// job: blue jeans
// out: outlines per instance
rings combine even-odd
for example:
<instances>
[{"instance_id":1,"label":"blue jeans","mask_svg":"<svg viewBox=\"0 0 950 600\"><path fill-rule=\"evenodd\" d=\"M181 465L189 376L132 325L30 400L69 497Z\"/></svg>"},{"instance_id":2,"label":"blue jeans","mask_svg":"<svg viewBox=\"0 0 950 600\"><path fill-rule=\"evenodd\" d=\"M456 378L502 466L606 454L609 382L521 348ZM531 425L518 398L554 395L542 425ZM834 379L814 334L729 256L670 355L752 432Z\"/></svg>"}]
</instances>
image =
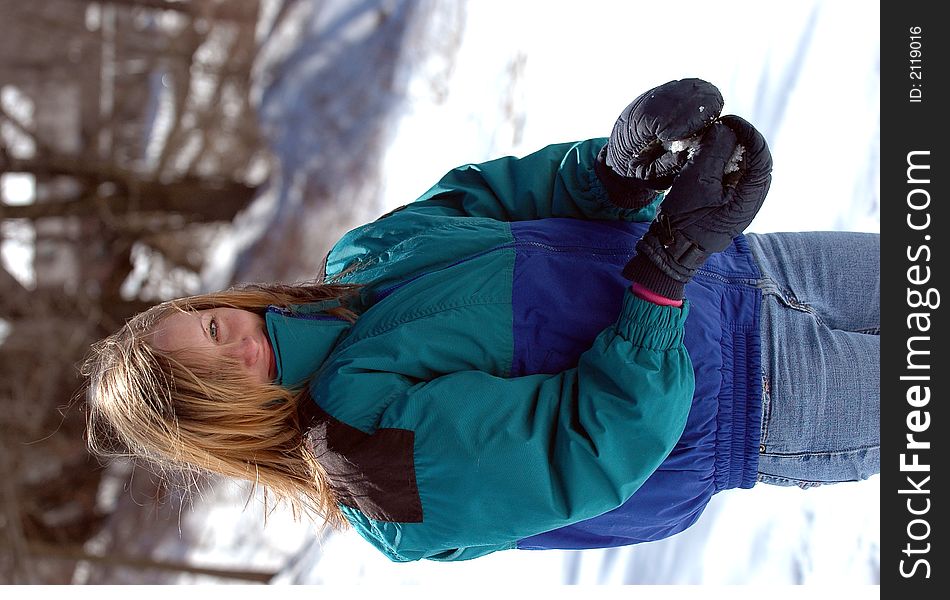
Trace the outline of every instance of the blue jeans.
<instances>
[{"instance_id":1,"label":"blue jeans","mask_svg":"<svg viewBox=\"0 0 950 600\"><path fill-rule=\"evenodd\" d=\"M746 234L762 275L757 286L763 291L762 320L763 411L758 482L806 487L829 483L864 479L880 471L880 301L879 234L844 232L811 232L801 233Z\"/></svg>"}]
</instances>

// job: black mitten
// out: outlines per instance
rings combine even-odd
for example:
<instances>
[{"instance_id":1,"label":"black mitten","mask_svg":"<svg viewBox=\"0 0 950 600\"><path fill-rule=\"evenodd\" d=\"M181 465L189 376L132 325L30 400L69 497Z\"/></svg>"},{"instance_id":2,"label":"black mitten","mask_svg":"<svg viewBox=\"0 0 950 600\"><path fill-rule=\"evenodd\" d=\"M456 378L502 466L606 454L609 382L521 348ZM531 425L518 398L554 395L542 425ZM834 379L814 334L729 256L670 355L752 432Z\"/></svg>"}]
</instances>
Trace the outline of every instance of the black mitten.
<instances>
[{"instance_id":1,"label":"black mitten","mask_svg":"<svg viewBox=\"0 0 950 600\"><path fill-rule=\"evenodd\" d=\"M625 108L615 123L608 143L601 152L596 163L597 175L606 186L611 202L626 208L640 208L651 202L658 191L669 188L688 157L686 146L678 147L675 143L695 136L719 117L724 102L716 86L703 80L694 78L671 81L643 93Z\"/></svg>"},{"instance_id":2,"label":"black mitten","mask_svg":"<svg viewBox=\"0 0 950 600\"><path fill-rule=\"evenodd\" d=\"M637 246L637 254L623 270L626 277L663 296L673 299L682 299L684 286L711 254L725 250L735 237L745 229L756 215L768 192L771 180L772 159L765 139L753 126L743 119L729 115L708 128L700 140L699 147L683 168L674 185L662 203L659 214Z\"/></svg>"}]
</instances>

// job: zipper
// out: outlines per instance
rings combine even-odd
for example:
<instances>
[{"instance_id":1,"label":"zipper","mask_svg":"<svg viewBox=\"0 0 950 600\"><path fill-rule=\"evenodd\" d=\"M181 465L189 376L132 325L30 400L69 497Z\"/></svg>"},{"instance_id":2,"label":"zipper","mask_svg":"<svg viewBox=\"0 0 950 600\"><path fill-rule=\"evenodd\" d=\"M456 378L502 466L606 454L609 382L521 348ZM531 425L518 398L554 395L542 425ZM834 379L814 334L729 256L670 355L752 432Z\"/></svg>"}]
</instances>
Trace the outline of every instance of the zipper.
<instances>
[{"instance_id":1,"label":"zipper","mask_svg":"<svg viewBox=\"0 0 950 600\"><path fill-rule=\"evenodd\" d=\"M268 306L266 311L288 317L309 320L336 321L345 321L342 318L324 314L316 314L296 313L292 311L275 306Z\"/></svg>"}]
</instances>

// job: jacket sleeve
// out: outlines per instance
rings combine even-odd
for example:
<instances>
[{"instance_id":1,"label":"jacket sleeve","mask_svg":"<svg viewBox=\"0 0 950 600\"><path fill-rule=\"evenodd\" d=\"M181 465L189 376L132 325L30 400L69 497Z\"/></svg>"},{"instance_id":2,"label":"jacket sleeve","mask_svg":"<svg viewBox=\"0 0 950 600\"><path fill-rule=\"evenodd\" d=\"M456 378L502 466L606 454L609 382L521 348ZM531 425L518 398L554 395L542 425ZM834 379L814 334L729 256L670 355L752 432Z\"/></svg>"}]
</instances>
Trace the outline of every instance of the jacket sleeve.
<instances>
[{"instance_id":1,"label":"jacket sleeve","mask_svg":"<svg viewBox=\"0 0 950 600\"><path fill-rule=\"evenodd\" d=\"M619 319L599 334L591 348L582 355L576 367L560 373L505 378L474 370L458 371L423 381L397 374L405 387L398 391L355 347L334 364L333 388L346 389L363 385L393 398L382 411L379 427L404 429L413 433L414 475L422 508L422 519L415 523L374 520L352 509L346 515L360 534L393 560L461 560L516 546L517 540L599 515L626 502L667 456L683 432L694 389L693 369L683 342L683 327L688 309L659 306L640 300L627 290Z\"/></svg>"},{"instance_id":2,"label":"jacket sleeve","mask_svg":"<svg viewBox=\"0 0 950 600\"><path fill-rule=\"evenodd\" d=\"M595 165L598 153L607 142L607 138L595 138L579 142L554 144L521 158L509 156L479 164L470 164L453 169L416 201L397 210L420 214L452 216L484 217L502 221L517 221L555 217L606 220L651 221L662 195L658 194L653 203L642 209L623 209L608 201L606 188L596 174Z\"/></svg>"},{"instance_id":3,"label":"jacket sleeve","mask_svg":"<svg viewBox=\"0 0 950 600\"><path fill-rule=\"evenodd\" d=\"M353 266L365 264L433 231L470 229L477 224L482 231L495 230L503 236L508 222L549 218L566 218L644 222L653 220L664 194L659 193L651 204L639 209L621 208L608 201L606 188L595 173L595 160L608 138L595 138L585 141L555 144L520 158L510 156L479 164L469 164L452 170L417 200L346 233L332 248L326 258L323 271L328 278L337 277ZM360 275L353 281L363 283L373 278ZM447 261L451 252L450 247L445 253Z\"/></svg>"}]
</instances>

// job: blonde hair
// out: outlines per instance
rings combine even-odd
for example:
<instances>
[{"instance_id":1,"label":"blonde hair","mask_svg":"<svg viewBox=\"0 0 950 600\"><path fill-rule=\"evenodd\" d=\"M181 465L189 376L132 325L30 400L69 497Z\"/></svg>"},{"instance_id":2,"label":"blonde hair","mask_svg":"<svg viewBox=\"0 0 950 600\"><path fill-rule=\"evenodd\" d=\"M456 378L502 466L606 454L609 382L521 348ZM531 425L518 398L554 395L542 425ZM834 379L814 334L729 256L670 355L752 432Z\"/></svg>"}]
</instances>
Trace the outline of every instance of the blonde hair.
<instances>
[{"instance_id":1,"label":"blonde hair","mask_svg":"<svg viewBox=\"0 0 950 600\"><path fill-rule=\"evenodd\" d=\"M224 307L236 308L262 314L271 304L288 310L292 305L338 299L341 306L328 309L327 313L354 322L357 315L346 306L345 300L357 292L359 285L304 284L292 285L246 285L215 293L188 297L161 303L131 318L118 332L93 345L81 369L87 380L87 441L90 451L101 456L128 456L145 459L163 470L207 471L249 481L291 504L295 515L304 514L321 516L329 524L339 526L345 524L324 471L303 437L297 409L300 402L310 401L305 387L291 391L273 383L256 383L238 369L236 361L223 360L218 364L184 364L181 353L163 352L149 344L149 338L158 322L177 311L196 311Z\"/></svg>"}]
</instances>

